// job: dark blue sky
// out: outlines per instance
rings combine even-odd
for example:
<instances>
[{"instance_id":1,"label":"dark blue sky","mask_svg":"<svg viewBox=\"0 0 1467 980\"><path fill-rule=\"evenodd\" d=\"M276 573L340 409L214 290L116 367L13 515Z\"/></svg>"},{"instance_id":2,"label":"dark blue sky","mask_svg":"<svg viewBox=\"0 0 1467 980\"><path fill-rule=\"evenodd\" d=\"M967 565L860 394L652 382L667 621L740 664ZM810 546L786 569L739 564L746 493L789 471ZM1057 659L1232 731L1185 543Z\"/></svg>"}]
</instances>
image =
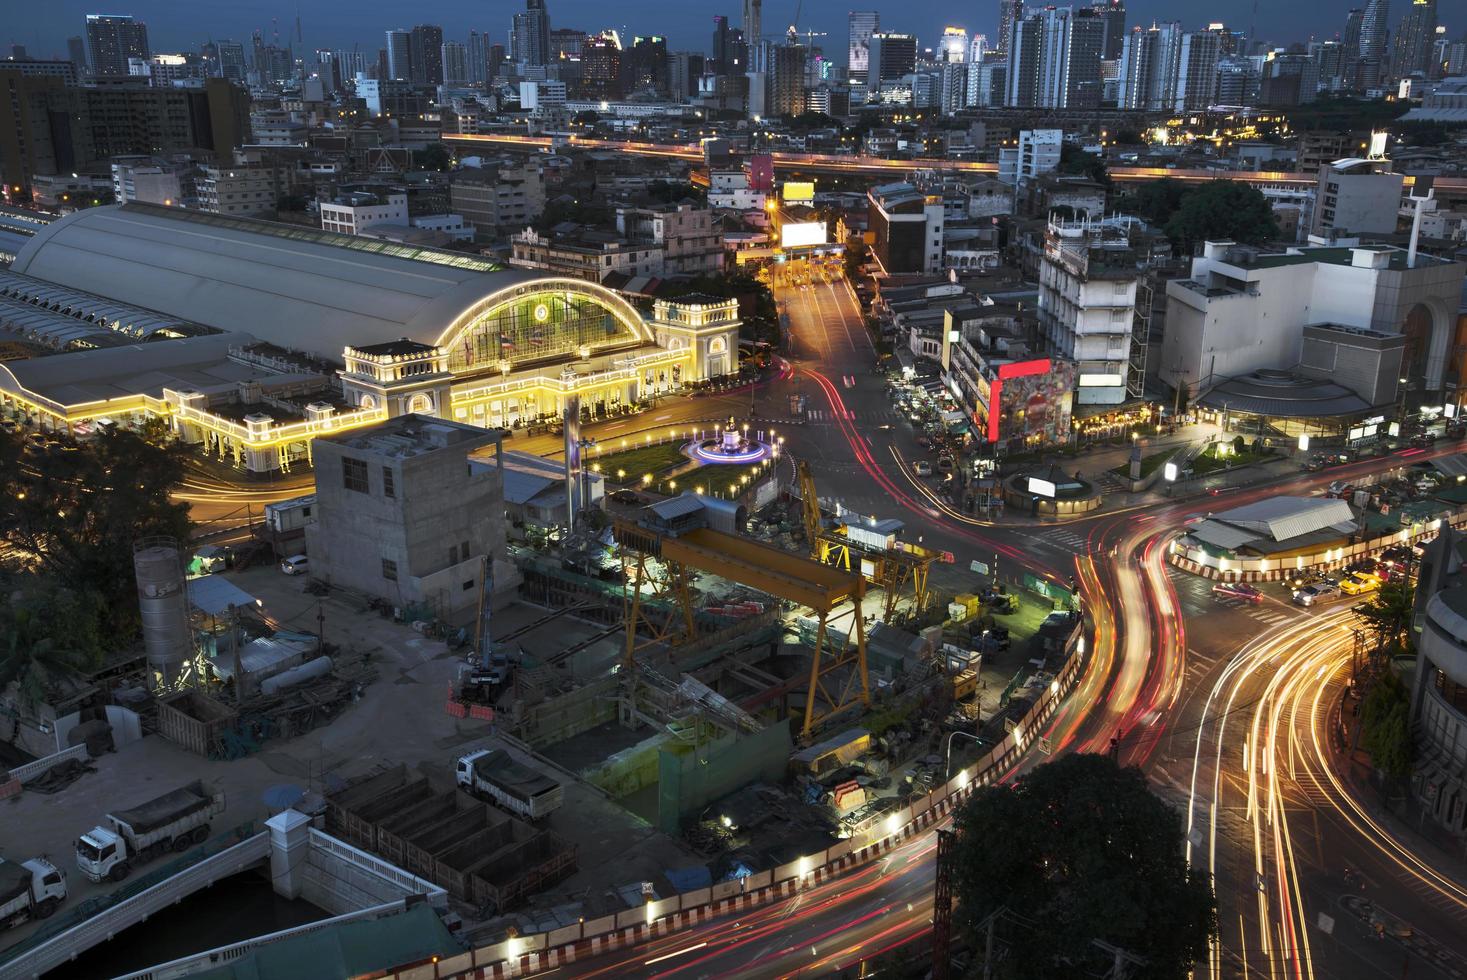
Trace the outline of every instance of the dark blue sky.
<instances>
[{"instance_id":1,"label":"dark blue sky","mask_svg":"<svg viewBox=\"0 0 1467 980\"><path fill-rule=\"evenodd\" d=\"M305 47L350 47L354 42L373 52L381 45L385 29L425 22L442 24L449 39L463 39L472 27L503 40L513 12L524 8L520 0L438 0L413 4L375 0L111 0L102 4L73 0L0 0L7 13L0 20L0 43L25 43L33 57L65 56L65 38L82 33L86 12L129 12L147 21L154 51L192 50L209 35L246 41L256 28L270 34L272 17L278 17L282 42L293 38L295 12L301 12ZM594 31L613 26L633 34L665 34L674 48L707 49L713 15L724 12L737 25L743 0L547 0L553 25ZM994 35L998 0L903 0L896 2L805 0L801 28L830 33L823 42L832 53L845 49L847 11L853 7L880 10L883 28L915 32L925 46L949 23ZM1257 36L1274 43L1332 36L1342 28L1347 8L1362 5L1364 0L1257 0ZM1128 0L1128 23L1149 22L1154 18L1182 20L1189 27L1220 19L1237 29L1247 29L1253 14L1250 0ZM795 0L764 0L765 32L788 24L796 5ZM1392 22L1402 16L1408 0L1393 2ZM1454 3L1438 4L1439 14L1449 16ZM1457 37L1464 17L1447 23Z\"/></svg>"}]
</instances>

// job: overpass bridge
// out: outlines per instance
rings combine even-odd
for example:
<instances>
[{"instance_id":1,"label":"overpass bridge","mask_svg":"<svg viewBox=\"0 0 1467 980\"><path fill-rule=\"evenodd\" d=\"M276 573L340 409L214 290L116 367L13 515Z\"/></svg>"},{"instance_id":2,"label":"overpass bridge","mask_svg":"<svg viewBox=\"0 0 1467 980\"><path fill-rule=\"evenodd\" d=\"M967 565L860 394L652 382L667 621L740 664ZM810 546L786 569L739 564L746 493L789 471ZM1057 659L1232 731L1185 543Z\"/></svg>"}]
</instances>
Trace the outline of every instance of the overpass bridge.
<instances>
[{"instance_id":1,"label":"overpass bridge","mask_svg":"<svg viewBox=\"0 0 1467 980\"><path fill-rule=\"evenodd\" d=\"M897 177L914 170L930 170L963 174L996 175L997 165L992 163L934 158L892 159L864 156L775 151L771 153L776 170ZM534 136L511 134L480 135L444 135L443 140L469 152L475 149L519 149L531 152L547 152L556 147L606 151L672 159L697 164L705 159L699 144L657 144L640 141L599 139L576 136ZM1112 179L1122 183L1166 178L1186 182L1232 179L1258 185L1314 187L1317 176L1300 172L1241 171L1218 169L1176 169L1160 167L1116 167L1107 168ZM1467 193L1467 178L1437 177L1434 183L1439 192ZM1414 185L1414 177L1405 177L1405 187Z\"/></svg>"}]
</instances>

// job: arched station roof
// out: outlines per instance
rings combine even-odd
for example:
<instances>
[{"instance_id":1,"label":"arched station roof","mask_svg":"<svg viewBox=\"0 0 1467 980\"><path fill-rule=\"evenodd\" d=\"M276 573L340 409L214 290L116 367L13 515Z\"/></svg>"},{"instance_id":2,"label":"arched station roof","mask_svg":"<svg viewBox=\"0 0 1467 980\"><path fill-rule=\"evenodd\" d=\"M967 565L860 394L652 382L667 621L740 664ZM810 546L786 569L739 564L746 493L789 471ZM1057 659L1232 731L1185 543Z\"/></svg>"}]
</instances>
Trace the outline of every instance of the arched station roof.
<instances>
[{"instance_id":1,"label":"arched station roof","mask_svg":"<svg viewBox=\"0 0 1467 980\"><path fill-rule=\"evenodd\" d=\"M136 203L81 210L41 228L16 257L12 271L221 329L338 361L345 346L366 346L406 338L430 345L463 326L467 316L491 307L496 298L524 294L527 289L572 290L594 298L641 338L649 335L637 312L618 295L596 284L507 268L484 257L332 233L313 228Z\"/></svg>"}]
</instances>

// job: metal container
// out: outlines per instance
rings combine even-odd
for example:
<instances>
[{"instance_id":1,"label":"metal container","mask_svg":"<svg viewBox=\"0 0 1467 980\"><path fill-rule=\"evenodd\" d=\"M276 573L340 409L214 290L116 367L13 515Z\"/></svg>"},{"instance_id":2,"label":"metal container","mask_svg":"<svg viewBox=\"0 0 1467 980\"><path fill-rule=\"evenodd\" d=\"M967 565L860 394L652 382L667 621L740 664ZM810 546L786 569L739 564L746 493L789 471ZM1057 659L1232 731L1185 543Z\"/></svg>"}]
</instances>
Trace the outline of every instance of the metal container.
<instances>
[{"instance_id":1,"label":"metal container","mask_svg":"<svg viewBox=\"0 0 1467 980\"><path fill-rule=\"evenodd\" d=\"M177 541L167 537L151 537L135 542L134 564L146 657L149 665L151 686L155 689L170 690L176 687L192 656L192 645L184 571Z\"/></svg>"}]
</instances>

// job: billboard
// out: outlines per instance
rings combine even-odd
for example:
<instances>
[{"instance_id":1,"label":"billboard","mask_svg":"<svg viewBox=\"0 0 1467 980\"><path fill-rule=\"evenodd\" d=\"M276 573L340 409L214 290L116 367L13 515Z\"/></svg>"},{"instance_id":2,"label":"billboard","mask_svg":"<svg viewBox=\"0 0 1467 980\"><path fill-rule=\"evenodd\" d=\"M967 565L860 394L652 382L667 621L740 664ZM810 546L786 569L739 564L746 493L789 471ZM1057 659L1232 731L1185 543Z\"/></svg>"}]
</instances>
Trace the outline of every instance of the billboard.
<instances>
[{"instance_id":1,"label":"billboard","mask_svg":"<svg viewBox=\"0 0 1467 980\"><path fill-rule=\"evenodd\" d=\"M782 248L789 248L821 245L826 244L826 227L824 222L793 222L783 224L780 229L780 243Z\"/></svg>"},{"instance_id":2,"label":"billboard","mask_svg":"<svg viewBox=\"0 0 1467 980\"><path fill-rule=\"evenodd\" d=\"M796 203L813 204L815 193L815 184L811 182L786 181L782 188L782 199L787 203L792 204Z\"/></svg>"},{"instance_id":3,"label":"billboard","mask_svg":"<svg viewBox=\"0 0 1467 980\"><path fill-rule=\"evenodd\" d=\"M987 410L987 438L992 443L1003 443L1013 452L1024 446L1061 444L1068 441L1071 419L1072 395L1077 373L1074 362L1046 358L998 365L997 378L991 382Z\"/></svg>"}]
</instances>

